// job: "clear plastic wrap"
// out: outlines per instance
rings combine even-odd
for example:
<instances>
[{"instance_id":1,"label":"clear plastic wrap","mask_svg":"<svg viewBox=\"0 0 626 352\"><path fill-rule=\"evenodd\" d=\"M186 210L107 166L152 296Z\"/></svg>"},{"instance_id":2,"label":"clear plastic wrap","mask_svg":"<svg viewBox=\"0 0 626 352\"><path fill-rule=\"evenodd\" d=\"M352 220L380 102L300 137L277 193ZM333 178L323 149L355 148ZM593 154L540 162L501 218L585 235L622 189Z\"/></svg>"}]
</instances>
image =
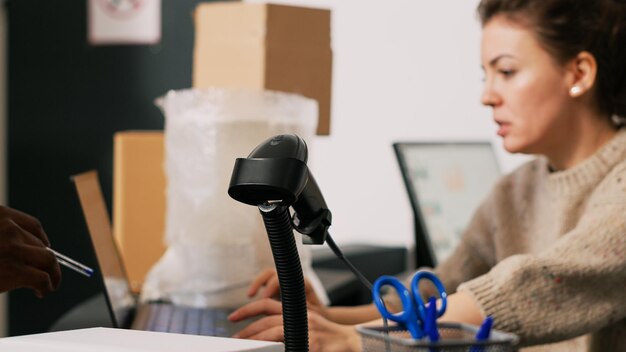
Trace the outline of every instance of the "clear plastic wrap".
<instances>
[{"instance_id":1,"label":"clear plastic wrap","mask_svg":"<svg viewBox=\"0 0 626 352\"><path fill-rule=\"evenodd\" d=\"M167 299L179 304L194 306L237 306L246 302L247 285L260 269L274 265L266 234L258 209L232 200L228 195L227 190L236 157L245 157L262 141L274 135L288 133L298 134L306 140L313 136L317 121L318 110L316 101L294 94L259 90L210 88L201 90L194 89L171 91L156 101L165 116L165 165L167 180L167 198L166 225L164 239L168 247L165 253L148 274L142 290L142 299ZM305 274L312 275L309 251L299 247Z\"/></svg>"}]
</instances>

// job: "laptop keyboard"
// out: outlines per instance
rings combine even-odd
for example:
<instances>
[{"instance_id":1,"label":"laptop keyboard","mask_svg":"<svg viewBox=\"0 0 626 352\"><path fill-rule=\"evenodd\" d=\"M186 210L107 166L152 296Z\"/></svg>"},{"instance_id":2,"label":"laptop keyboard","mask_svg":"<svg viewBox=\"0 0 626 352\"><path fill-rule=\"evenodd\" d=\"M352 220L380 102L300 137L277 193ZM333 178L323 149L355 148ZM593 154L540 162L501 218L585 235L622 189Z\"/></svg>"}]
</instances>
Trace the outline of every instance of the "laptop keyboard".
<instances>
[{"instance_id":1,"label":"laptop keyboard","mask_svg":"<svg viewBox=\"0 0 626 352\"><path fill-rule=\"evenodd\" d=\"M230 310L217 308L198 308L179 306L166 303L152 303L141 305L132 328L143 330L165 332L200 335L229 337L237 331L233 329L233 325L227 318Z\"/></svg>"}]
</instances>

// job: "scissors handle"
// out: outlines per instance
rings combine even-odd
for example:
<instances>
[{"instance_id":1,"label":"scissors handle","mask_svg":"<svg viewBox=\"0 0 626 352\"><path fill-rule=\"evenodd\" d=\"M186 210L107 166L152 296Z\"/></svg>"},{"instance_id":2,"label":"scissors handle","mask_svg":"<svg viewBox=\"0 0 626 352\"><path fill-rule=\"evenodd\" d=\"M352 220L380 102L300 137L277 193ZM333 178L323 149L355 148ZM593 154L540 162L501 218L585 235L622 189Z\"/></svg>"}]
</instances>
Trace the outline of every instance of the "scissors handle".
<instances>
[{"instance_id":1,"label":"scissors handle","mask_svg":"<svg viewBox=\"0 0 626 352\"><path fill-rule=\"evenodd\" d=\"M373 300L379 311L382 317L391 320L400 324L410 332L413 338L418 339L422 338L424 334L419 324L420 319L417 315L417 311L414 305L413 298L407 288L397 278L390 276L381 276L374 282L373 291L372 289ZM393 287L400 297L403 309L402 312L395 314L389 312L383 301L381 293L382 288L387 285Z\"/></svg>"},{"instance_id":2,"label":"scissors handle","mask_svg":"<svg viewBox=\"0 0 626 352\"><path fill-rule=\"evenodd\" d=\"M414 299L418 310L423 320L426 320L427 314L425 303L421 296L419 288L419 284L421 280L427 280L432 282L435 286L437 290L440 297L441 302L441 306L436 312L436 317L441 317L445 313L447 306L447 293L443 284L441 281L434 273L426 271L418 271L414 276L411 282L411 287L413 294Z\"/></svg>"}]
</instances>

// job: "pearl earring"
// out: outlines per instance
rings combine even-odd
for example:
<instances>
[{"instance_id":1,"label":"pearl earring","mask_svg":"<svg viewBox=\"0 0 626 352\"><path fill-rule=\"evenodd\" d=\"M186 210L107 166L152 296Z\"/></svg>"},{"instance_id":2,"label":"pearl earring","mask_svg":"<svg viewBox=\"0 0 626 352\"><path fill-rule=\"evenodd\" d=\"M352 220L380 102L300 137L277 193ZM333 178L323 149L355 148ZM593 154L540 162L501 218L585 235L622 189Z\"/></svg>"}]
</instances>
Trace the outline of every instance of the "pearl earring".
<instances>
[{"instance_id":1,"label":"pearl earring","mask_svg":"<svg viewBox=\"0 0 626 352\"><path fill-rule=\"evenodd\" d=\"M582 89L581 87L576 85L571 87L569 92L572 97L574 97L578 96L582 93Z\"/></svg>"}]
</instances>

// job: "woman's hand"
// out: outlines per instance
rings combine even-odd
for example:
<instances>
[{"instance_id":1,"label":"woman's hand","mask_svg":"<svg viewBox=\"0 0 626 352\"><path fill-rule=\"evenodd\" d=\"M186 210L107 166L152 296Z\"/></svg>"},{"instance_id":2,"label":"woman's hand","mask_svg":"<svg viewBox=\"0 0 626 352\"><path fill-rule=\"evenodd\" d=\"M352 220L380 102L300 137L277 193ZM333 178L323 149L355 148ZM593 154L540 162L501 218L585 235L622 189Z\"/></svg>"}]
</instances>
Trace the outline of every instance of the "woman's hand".
<instances>
[{"instance_id":1,"label":"woman's hand","mask_svg":"<svg viewBox=\"0 0 626 352\"><path fill-rule=\"evenodd\" d=\"M253 297L263 288L260 297L261 299L266 298L278 298L280 291L278 278L276 270L273 268L269 268L262 271L252 282L249 287L248 294L249 297ZM304 282L305 284L305 292L307 303L307 308L314 311L323 316L326 316L326 307L322 304L309 281L305 278Z\"/></svg>"},{"instance_id":2,"label":"woman's hand","mask_svg":"<svg viewBox=\"0 0 626 352\"><path fill-rule=\"evenodd\" d=\"M238 338L284 342L282 314L282 306L280 302L269 298L264 298L250 303L240 308L229 316L230 321L239 321L260 315L266 315L266 316L252 323L232 337ZM353 325L344 325L333 323L317 313L309 310L308 315L309 341L309 348L311 352L339 352L360 351L360 339Z\"/></svg>"}]
</instances>

